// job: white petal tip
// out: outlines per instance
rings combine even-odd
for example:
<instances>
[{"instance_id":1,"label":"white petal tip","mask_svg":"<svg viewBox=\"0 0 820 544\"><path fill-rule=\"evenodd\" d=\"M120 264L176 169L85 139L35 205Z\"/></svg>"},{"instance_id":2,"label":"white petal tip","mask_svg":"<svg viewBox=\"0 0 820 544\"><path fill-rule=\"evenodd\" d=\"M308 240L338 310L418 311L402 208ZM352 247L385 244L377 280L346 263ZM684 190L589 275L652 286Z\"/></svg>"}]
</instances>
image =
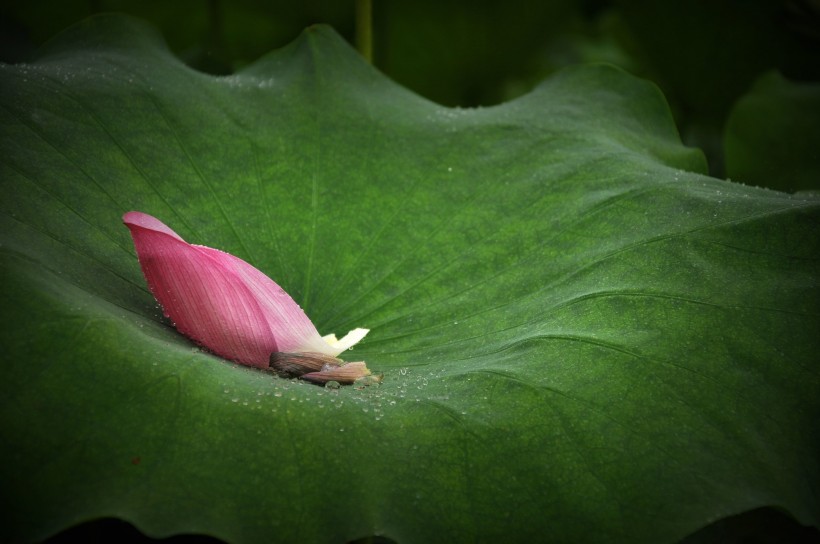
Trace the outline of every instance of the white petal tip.
<instances>
[{"instance_id":1,"label":"white petal tip","mask_svg":"<svg viewBox=\"0 0 820 544\"><path fill-rule=\"evenodd\" d=\"M369 333L369 329L360 328L356 328L340 339L337 339L336 334L330 334L323 337L323 338L332 348L340 353L352 347L360 341Z\"/></svg>"}]
</instances>

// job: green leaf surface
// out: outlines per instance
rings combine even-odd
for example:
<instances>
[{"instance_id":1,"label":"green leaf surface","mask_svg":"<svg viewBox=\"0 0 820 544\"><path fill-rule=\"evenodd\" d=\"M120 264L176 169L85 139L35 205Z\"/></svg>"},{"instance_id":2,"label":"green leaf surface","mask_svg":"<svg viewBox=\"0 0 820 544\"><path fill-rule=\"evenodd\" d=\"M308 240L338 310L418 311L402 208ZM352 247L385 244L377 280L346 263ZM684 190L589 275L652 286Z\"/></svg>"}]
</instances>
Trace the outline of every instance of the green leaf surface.
<instances>
[{"instance_id":1,"label":"green leaf surface","mask_svg":"<svg viewBox=\"0 0 820 544\"><path fill-rule=\"evenodd\" d=\"M565 69L519 100L475 111L440 107L397 86L368 66L329 28L309 28L297 41L227 78L194 72L172 56L154 31L131 19L103 16L73 27L44 49L35 64L0 67L1 200L0 213L2 379L0 383L0 487L5 498L0 540L36 541L81 521L102 517L127 519L147 534L204 533L232 542L340 542L378 533L401 542L673 542L717 519L763 506L779 507L804 524L820 524L818 447L820 406L817 352L818 198L757 189L706 177L701 153L681 146L664 99L654 86L605 65ZM165 323L145 285L121 214L129 209L152 213L189 241L235 253L270 275L300 302L323 334L368 326L372 333L348 356L384 373L383 385L330 391L232 364L199 350Z\"/></svg>"}]
</instances>

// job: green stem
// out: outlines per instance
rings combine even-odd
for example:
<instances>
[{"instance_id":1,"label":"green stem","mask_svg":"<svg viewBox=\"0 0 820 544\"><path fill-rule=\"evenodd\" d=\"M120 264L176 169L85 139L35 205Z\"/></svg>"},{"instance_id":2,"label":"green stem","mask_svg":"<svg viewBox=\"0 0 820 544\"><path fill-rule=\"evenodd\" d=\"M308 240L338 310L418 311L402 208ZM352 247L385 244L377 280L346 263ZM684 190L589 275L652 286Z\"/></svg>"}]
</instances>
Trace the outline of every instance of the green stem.
<instances>
[{"instance_id":1,"label":"green stem","mask_svg":"<svg viewBox=\"0 0 820 544\"><path fill-rule=\"evenodd\" d=\"M356 47L368 63L372 63L372 0L356 0L355 8L356 14Z\"/></svg>"}]
</instances>

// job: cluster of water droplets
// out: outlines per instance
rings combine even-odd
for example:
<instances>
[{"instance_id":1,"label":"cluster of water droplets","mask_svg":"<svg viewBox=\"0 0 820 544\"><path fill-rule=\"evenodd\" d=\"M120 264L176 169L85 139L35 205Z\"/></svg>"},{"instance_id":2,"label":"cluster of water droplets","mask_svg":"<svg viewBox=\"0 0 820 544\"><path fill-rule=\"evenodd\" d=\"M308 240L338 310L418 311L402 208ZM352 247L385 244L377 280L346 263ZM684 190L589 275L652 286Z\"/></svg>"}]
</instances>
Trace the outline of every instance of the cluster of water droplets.
<instances>
[{"instance_id":1,"label":"cluster of water droplets","mask_svg":"<svg viewBox=\"0 0 820 544\"><path fill-rule=\"evenodd\" d=\"M427 115L427 120L444 127L445 132L456 132L461 125L458 123L476 109L456 107L451 108L445 107L440 107L435 109L432 113Z\"/></svg>"},{"instance_id":2,"label":"cluster of water droplets","mask_svg":"<svg viewBox=\"0 0 820 544\"><path fill-rule=\"evenodd\" d=\"M430 401L444 402L450 399L447 381L439 383L446 375L445 370L431 370L427 367L411 368L405 367L389 371L381 383L374 379L349 385L329 384L323 387L296 379L289 380L262 374L257 386L250 390L245 386L238 388L223 384L222 391L227 402L242 408L269 412L274 414L288 412L294 407L301 409L334 412L353 410L371 417L374 422L389 422L392 411L406 404ZM432 384L436 384L436 394L431 395L427 388ZM340 426L339 431L344 433L344 427Z\"/></svg>"},{"instance_id":3,"label":"cluster of water droplets","mask_svg":"<svg viewBox=\"0 0 820 544\"><path fill-rule=\"evenodd\" d=\"M244 74L235 74L216 78L216 81L229 87L242 89L247 88L252 88L267 89L275 87L277 85L277 81L273 78L260 78L252 75Z\"/></svg>"}]
</instances>

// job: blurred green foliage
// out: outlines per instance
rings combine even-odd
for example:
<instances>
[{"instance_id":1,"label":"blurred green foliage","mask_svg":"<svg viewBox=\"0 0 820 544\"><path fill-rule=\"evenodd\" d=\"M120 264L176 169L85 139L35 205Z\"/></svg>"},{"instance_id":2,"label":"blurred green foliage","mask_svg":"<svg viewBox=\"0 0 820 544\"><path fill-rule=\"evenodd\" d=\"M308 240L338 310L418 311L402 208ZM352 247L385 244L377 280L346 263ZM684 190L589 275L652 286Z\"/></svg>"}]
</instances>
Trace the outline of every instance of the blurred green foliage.
<instances>
[{"instance_id":1,"label":"blurred green foliage","mask_svg":"<svg viewBox=\"0 0 820 544\"><path fill-rule=\"evenodd\" d=\"M762 74L775 69L788 79L803 82L820 81L820 0L727 0L716 3L702 0L553 0L548 2L481 0L471 2L374 0L375 66L399 83L439 104L468 107L493 105L522 95L558 68L580 62L610 62L659 85L669 101L685 143L702 148L708 157L711 175L725 177L724 130L731 109ZM227 74L294 39L308 25L327 22L352 43L355 30L354 0L343 2L324 0L297 2L290 0L180 0L175 2L127 0L9 0L0 9L1 31L0 60L10 62L24 60L36 47L68 25L98 12L123 12L148 20L160 29L173 50L191 66L210 73ZM787 190L820 188L820 181L807 185L786 175L776 187ZM755 167L751 164L734 169L748 172ZM801 166L792 162L788 168L800 170Z\"/></svg>"},{"instance_id":2,"label":"blurred green foliage","mask_svg":"<svg viewBox=\"0 0 820 544\"><path fill-rule=\"evenodd\" d=\"M726 173L729 178L788 192L817 189L820 181L820 83L797 83L788 80L775 71L761 76L751 90L738 100L730 115L725 128L724 143L726 162Z\"/></svg>"}]
</instances>

